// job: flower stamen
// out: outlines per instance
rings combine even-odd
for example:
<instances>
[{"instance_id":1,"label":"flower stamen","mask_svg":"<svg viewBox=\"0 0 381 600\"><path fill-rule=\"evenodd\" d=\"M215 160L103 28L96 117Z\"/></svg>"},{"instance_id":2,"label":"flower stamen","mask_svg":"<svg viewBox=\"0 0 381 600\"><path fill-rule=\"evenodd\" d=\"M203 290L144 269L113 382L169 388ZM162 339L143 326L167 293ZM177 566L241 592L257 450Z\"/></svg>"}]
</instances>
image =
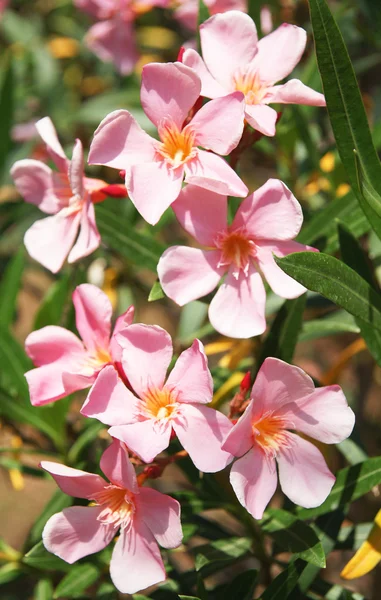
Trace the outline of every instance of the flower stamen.
<instances>
[{"instance_id":1,"label":"flower stamen","mask_svg":"<svg viewBox=\"0 0 381 600\"><path fill-rule=\"evenodd\" d=\"M135 504L133 500L133 494L127 490L118 486L109 483L103 490L94 494L92 499L95 501L96 505L104 507L97 518L101 523L124 529L129 529L132 524L133 516L135 512Z\"/></svg>"},{"instance_id":2,"label":"flower stamen","mask_svg":"<svg viewBox=\"0 0 381 600\"><path fill-rule=\"evenodd\" d=\"M166 119L160 125L158 129L161 142L158 143L157 150L158 154L174 169L186 163L197 155L197 149L194 145L196 135L193 129L188 124L181 131L173 121Z\"/></svg>"}]
</instances>

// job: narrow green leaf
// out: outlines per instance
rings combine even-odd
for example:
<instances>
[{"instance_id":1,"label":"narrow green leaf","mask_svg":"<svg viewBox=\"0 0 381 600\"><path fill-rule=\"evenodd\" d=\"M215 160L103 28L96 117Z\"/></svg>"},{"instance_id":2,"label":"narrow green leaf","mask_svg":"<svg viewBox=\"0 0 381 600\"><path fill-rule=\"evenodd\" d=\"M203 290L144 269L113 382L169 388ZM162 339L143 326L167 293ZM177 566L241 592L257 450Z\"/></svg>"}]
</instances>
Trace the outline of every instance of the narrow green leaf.
<instances>
[{"instance_id":1,"label":"narrow green leaf","mask_svg":"<svg viewBox=\"0 0 381 600\"><path fill-rule=\"evenodd\" d=\"M196 556L195 561L195 567L203 576L207 576L212 573L225 568L226 566L247 555L250 550L252 541L248 538L229 538L227 539L217 540L205 545L196 547L193 550Z\"/></svg>"},{"instance_id":2,"label":"narrow green leaf","mask_svg":"<svg viewBox=\"0 0 381 600\"><path fill-rule=\"evenodd\" d=\"M70 280L70 273L68 272L50 286L37 312L34 323L34 329L36 330L48 325L61 325L61 318L65 305L68 300L71 289Z\"/></svg>"},{"instance_id":3,"label":"narrow green leaf","mask_svg":"<svg viewBox=\"0 0 381 600\"><path fill-rule=\"evenodd\" d=\"M210 17L210 13L208 8L203 0L198 0L198 28Z\"/></svg>"},{"instance_id":4,"label":"narrow green leaf","mask_svg":"<svg viewBox=\"0 0 381 600\"><path fill-rule=\"evenodd\" d=\"M11 128L13 124L14 100L14 82L12 58L10 54L6 54L4 58L2 78L0 92L0 113L1 117L0 122L0 176L2 177L4 168L12 145L11 134Z\"/></svg>"},{"instance_id":5,"label":"narrow green leaf","mask_svg":"<svg viewBox=\"0 0 381 600\"><path fill-rule=\"evenodd\" d=\"M381 238L381 198L370 182L355 151L355 156L359 191L357 195L359 204L371 226L380 240Z\"/></svg>"},{"instance_id":6,"label":"narrow green leaf","mask_svg":"<svg viewBox=\"0 0 381 600\"><path fill-rule=\"evenodd\" d=\"M92 442L96 439L100 431L105 428L103 424L99 422L95 422L87 426L80 434L72 445L68 453L67 459L69 464L75 465L84 449Z\"/></svg>"},{"instance_id":7,"label":"narrow green leaf","mask_svg":"<svg viewBox=\"0 0 381 600\"><path fill-rule=\"evenodd\" d=\"M153 285L150 291L148 298L148 302L152 302L158 300L159 300L165 297L165 295L161 285L159 281L156 281Z\"/></svg>"},{"instance_id":8,"label":"narrow green leaf","mask_svg":"<svg viewBox=\"0 0 381 600\"><path fill-rule=\"evenodd\" d=\"M292 562L272 581L260 598L260 600L286 600L295 588L298 582L299 574L302 569L302 565L299 561L296 563Z\"/></svg>"},{"instance_id":9,"label":"narrow green leaf","mask_svg":"<svg viewBox=\"0 0 381 600\"><path fill-rule=\"evenodd\" d=\"M281 550L291 552L307 562L310 562L322 568L326 567L325 555L322 545L313 529L305 523L287 511L279 509L270 509L266 514L266 518L262 526L262 530L273 538Z\"/></svg>"},{"instance_id":10,"label":"narrow green leaf","mask_svg":"<svg viewBox=\"0 0 381 600\"><path fill-rule=\"evenodd\" d=\"M250 569L241 573L233 579L230 584L221 586L221 592L219 588L218 600L231 600L234 598L241 600L252 600L254 596L254 592L257 584L258 571L254 569Z\"/></svg>"},{"instance_id":11,"label":"narrow green leaf","mask_svg":"<svg viewBox=\"0 0 381 600\"><path fill-rule=\"evenodd\" d=\"M83 595L83 593L86 589L97 581L100 575L98 569L93 565L89 563L81 564L72 566L70 571L59 583L54 592L54 598L57 599L62 597L73 598Z\"/></svg>"},{"instance_id":12,"label":"narrow green leaf","mask_svg":"<svg viewBox=\"0 0 381 600\"><path fill-rule=\"evenodd\" d=\"M381 331L381 296L361 277L354 271L336 258L322 253L303 252L289 255L282 259L275 259L282 270L309 289L319 293L346 310L352 315L361 319Z\"/></svg>"},{"instance_id":13,"label":"narrow green leaf","mask_svg":"<svg viewBox=\"0 0 381 600\"><path fill-rule=\"evenodd\" d=\"M284 303L279 311L263 344L258 362L258 369L265 359L270 356L278 358L287 362L291 362L292 360L299 333L302 323L303 315L306 299L306 293L298 298L292 300L288 300Z\"/></svg>"},{"instance_id":14,"label":"narrow green leaf","mask_svg":"<svg viewBox=\"0 0 381 600\"><path fill-rule=\"evenodd\" d=\"M103 240L107 244L113 249L133 263L141 268L146 268L156 272L157 264L166 247L150 237L142 234L122 220L113 212L103 205L98 205L96 209L97 225Z\"/></svg>"},{"instance_id":15,"label":"narrow green leaf","mask_svg":"<svg viewBox=\"0 0 381 600\"><path fill-rule=\"evenodd\" d=\"M345 458L350 465L357 464L363 462L368 459L368 455L366 453L354 440L348 438L337 444L337 448Z\"/></svg>"},{"instance_id":16,"label":"narrow green leaf","mask_svg":"<svg viewBox=\"0 0 381 600\"><path fill-rule=\"evenodd\" d=\"M327 336L343 333L353 333L358 334L360 329L352 315L342 310L337 310L333 314L323 318L304 322L299 336L298 341L306 341L316 339Z\"/></svg>"},{"instance_id":17,"label":"narrow green leaf","mask_svg":"<svg viewBox=\"0 0 381 600\"><path fill-rule=\"evenodd\" d=\"M180 595L178 596L180 600L200 600L200 598L194 596Z\"/></svg>"},{"instance_id":18,"label":"narrow green leaf","mask_svg":"<svg viewBox=\"0 0 381 600\"><path fill-rule=\"evenodd\" d=\"M336 549L351 550L357 550L368 537L370 532L374 526L374 522L370 522L366 523L362 523L357 525L353 525L342 527L339 533L337 538Z\"/></svg>"},{"instance_id":19,"label":"narrow green leaf","mask_svg":"<svg viewBox=\"0 0 381 600\"><path fill-rule=\"evenodd\" d=\"M21 284L21 279L25 262L25 252L22 246L15 255L9 262L6 268L1 282L0 291L0 326L5 328L12 324L15 312L17 297Z\"/></svg>"},{"instance_id":20,"label":"narrow green leaf","mask_svg":"<svg viewBox=\"0 0 381 600\"><path fill-rule=\"evenodd\" d=\"M61 571L65 572L71 570L72 566L46 550L41 540L23 557L22 562L27 565L44 571Z\"/></svg>"},{"instance_id":21,"label":"narrow green leaf","mask_svg":"<svg viewBox=\"0 0 381 600\"><path fill-rule=\"evenodd\" d=\"M16 579L23 574L23 570L18 563L8 563L0 567L0 585L3 585L12 581Z\"/></svg>"},{"instance_id":22,"label":"narrow green leaf","mask_svg":"<svg viewBox=\"0 0 381 600\"><path fill-rule=\"evenodd\" d=\"M331 492L325 502L318 507L309 509L297 508L296 513L299 519L309 519L335 510L346 505L369 492L374 487L381 483L381 457L372 457L365 461L356 465L342 469L337 474L336 482Z\"/></svg>"},{"instance_id":23,"label":"narrow green leaf","mask_svg":"<svg viewBox=\"0 0 381 600\"><path fill-rule=\"evenodd\" d=\"M54 494L46 505L41 513L35 521L30 531L28 540L32 544L36 544L41 539L43 528L50 517L73 504L73 498L64 493L58 489Z\"/></svg>"},{"instance_id":24,"label":"narrow green leaf","mask_svg":"<svg viewBox=\"0 0 381 600\"><path fill-rule=\"evenodd\" d=\"M53 596L53 588L52 583L50 579L41 579L37 584L34 589L34 593L33 600L52 600Z\"/></svg>"}]
</instances>

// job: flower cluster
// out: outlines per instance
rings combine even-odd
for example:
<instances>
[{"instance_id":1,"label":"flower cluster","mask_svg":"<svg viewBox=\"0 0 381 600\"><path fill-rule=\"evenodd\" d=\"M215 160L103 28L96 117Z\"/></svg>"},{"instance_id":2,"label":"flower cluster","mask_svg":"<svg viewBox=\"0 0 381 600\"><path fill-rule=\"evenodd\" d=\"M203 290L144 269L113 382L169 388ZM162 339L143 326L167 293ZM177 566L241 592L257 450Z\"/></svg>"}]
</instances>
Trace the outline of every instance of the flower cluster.
<instances>
[{"instance_id":1,"label":"flower cluster","mask_svg":"<svg viewBox=\"0 0 381 600\"><path fill-rule=\"evenodd\" d=\"M95 221L94 203L127 193L139 213L150 224L156 224L170 205L183 229L200 247L175 246L167 249L158 263L158 276L164 292L180 306L210 293L223 280L209 307L209 319L216 330L233 338L248 338L266 331L264 278L274 293L284 298L297 298L306 290L281 270L273 257L316 249L294 242L304 220L299 202L283 182L273 178L251 194L226 157L238 150L244 133L274 136L278 116L269 103L301 103L324 106L324 97L294 79L281 86L274 85L292 71L304 51L307 36L301 28L285 24L258 42L254 21L240 11L231 11L210 17L200 28L203 59L191 48L182 53L182 60L167 64L151 63L143 68L140 99L146 115L157 129L158 139L146 134L128 110L117 110L106 117L95 132L88 161L125 172L125 187L85 177L82 143L77 139L70 162L66 157L48 117L35 125L57 170L33 159L16 162L11 172L20 195L51 216L35 223L24 236L29 254L54 273L60 270L66 258L70 263L90 254L101 244ZM133 593L166 578L158 545L171 549L182 544L179 502L144 485L146 479L155 473L158 457L174 440L183 447L178 456L188 456L198 470L209 474L220 471L231 464L230 481L239 501L254 518L261 518L277 487L277 464L281 489L290 500L307 508L320 505L328 495L335 480L317 446L303 436L333 445L351 435L355 417L338 385L315 389L312 379L300 369L274 358L264 360L251 392L246 378L228 416L210 406L213 395L213 382L202 342L197 339L174 360L171 336L161 327L134 322L134 307L130 307L112 326L112 307L107 295L90 283L77 286L73 295L78 336L59 326L47 326L28 335L25 350L36 366L26 374L33 406L54 402L76 391L90 388L80 412L107 425L111 443L101 458L100 467L107 478L46 461L40 465L52 475L63 492L87 501L89 505L68 508L50 518L42 534L46 548L70 563L104 548L119 533L110 564L111 579L121 592ZM100 55L115 60L122 72L129 72L134 59L125 55L126 27L144 4L77 0L77 4L100 20L87 37ZM243 199L231 222L228 218L228 195Z\"/></svg>"}]
</instances>

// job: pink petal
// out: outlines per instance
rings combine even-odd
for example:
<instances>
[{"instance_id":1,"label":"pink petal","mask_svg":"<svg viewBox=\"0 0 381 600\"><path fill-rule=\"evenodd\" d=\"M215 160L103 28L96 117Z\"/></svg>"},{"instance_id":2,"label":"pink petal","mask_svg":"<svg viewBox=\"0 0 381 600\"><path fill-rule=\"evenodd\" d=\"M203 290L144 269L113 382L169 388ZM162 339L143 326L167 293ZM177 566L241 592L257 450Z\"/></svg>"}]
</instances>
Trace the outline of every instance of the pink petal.
<instances>
[{"instance_id":1,"label":"pink petal","mask_svg":"<svg viewBox=\"0 0 381 600\"><path fill-rule=\"evenodd\" d=\"M217 234L227 229L227 198L216 193L193 185L186 185L182 190L178 198L172 206L172 208L178 220L187 233L196 239L201 245L214 247Z\"/></svg>"},{"instance_id":2,"label":"pink petal","mask_svg":"<svg viewBox=\"0 0 381 600\"><path fill-rule=\"evenodd\" d=\"M129 449L140 457L145 463L151 463L157 455L164 451L168 446L170 441L171 429L170 423L156 425L154 418L127 425L119 426L114 426L109 429L109 434L114 437L125 443Z\"/></svg>"},{"instance_id":3,"label":"pink petal","mask_svg":"<svg viewBox=\"0 0 381 600\"><path fill-rule=\"evenodd\" d=\"M135 517L133 525L129 531L123 529L115 545L110 564L110 573L112 581L117 589L123 593L132 594L162 581L166 580L166 573L157 544L152 534L144 523L139 517Z\"/></svg>"},{"instance_id":4,"label":"pink petal","mask_svg":"<svg viewBox=\"0 0 381 600\"><path fill-rule=\"evenodd\" d=\"M213 394L213 381L208 366L208 361L204 351L203 343L196 339L190 348L182 352L169 376L165 387L170 389L174 388L179 394L178 401L189 403L201 403L203 404L211 402Z\"/></svg>"},{"instance_id":5,"label":"pink petal","mask_svg":"<svg viewBox=\"0 0 381 600\"><path fill-rule=\"evenodd\" d=\"M304 398L298 399L295 404L290 405L289 409L285 408L289 414L290 421L292 421L294 429L322 442L330 444L338 443L349 437L354 427L355 417L353 412L349 406L342 390L339 386L335 385L318 388L310 395Z\"/></svg>"},{"instance_id":6,"label":"pink petal","mask_svg":"<svg viewBox=\"0 0 381 600\"><path fill-rule=\"evenodd\" d=\"M189 302L202 297L211 292L218 284L223 274L223 269L217 267L221 255L220 251L205 251L200 249L183 246L174 246L167 249L163 254L158 263L157 269L160 282L166 295L181 306Z\"/></svg>"},{"instance_id":7,"label":"pink petal","mask_svg":"<svg viewBox=\"0 0 381 600\"><path fill-rule=\"evenodd\" d=\"M184 170L182 166L175 169L171 169L162 161L134 165L131 169L130 178L126 183L130 198L141 215L149 224L153 225L157 223L165 211L177 198L181 190Z\"/></svg>"},{"instance_id":8,"label":"pink petal","mask_svg":"<svg viewBox=\"0 0 381 600\"><path fill-rule=\"evenodd\" d=\"M114 362L120 362L122 355L122 350L116 338L117 334L121 332L126 328L132 324L134 317L134 313L135 311L134 306L130 306L125 313L119 316L116 320L110 343L110 352Z\"/></svg>"},{"instance_id":9,"label":"pink petal","mask_svg":"<svg viewBox=\"0 0 381 600\"><path fill-rule=\"evenodd\" d=\"M67 508L51 517L46 524L42 534L43 543L46 549L60 558L71 564L84 557L98 552L106 547L110 542L116 533L115 528L100 523L97 519L98 515L102 512L103 507L94 506L94 507L75 506Z\"/></svg>"},{"instance_id":10,"label":"pink petal","mask_svg":"<svg viewBox=\"0 0 381 600\"><path fill-rule=\"evenodd\" d=\"M261 519L264 511L270 501L276 490L277 484L277 475L275 461L274 459L267 459L260 449L256 448L252 448L248 453L234 462L231 469L230 477L230 481L239 501L255 519Z\"/></svg>"},{"instance_id":11,"label":"pink petal","mask_svg":"<svg viewBox=\"0 0 381 600\"><path fill-rule=\"evenodd\" d=\"M77 240L70 252L68 258L68 263L73 263L80 259L89 255L99 247L101 241L101 237L97 228L95 217L94 205L92 203L89 197L88 197L82 208L81 215L80 232Z\"/></svg>"},{"instance_id":12,"label":"pink petal","mask_svg":"<svg viewBox=\"0 0 381 600\"><path fill-rule=\"evenodd\" d=\"M315 386L311 378L300 368L289 364L276 358L266 358L259 370L251 393L251 398L254 402L253 407L253 413L259 415L264 412L277 410L287 403L296 401L310 395L315 391Z\"/></svg>"},{"instance_id":13,"label":"pink petal","mask_svg":"<svg viewBox=\"0 0 381 600\"><path fill-rule=\"evenodd\" d=\"M270 179L252 194L247 197L241 204L233 221L232 229L244 227L257 239L272 240L289 240L295 237L299 233L303 220L303 216L301 207L299 203L285 184L281 181L276 179Z\"/></svg>"},{"instance_id":14,"label":"pink petal","mask_svg":"<svg viewBox=\"0 0 381 600\"><path fill-rule=\"evenodd\" d=\"M29 159L25 159L16 162L12 167L10 172L18 192L26 202L36 205L44 212L48 214L54 214L62 208L62 204L60 198L55 194L53 176L52 170L46 165L38 161Z\"/></svg>"},{"instance_id":15,"label":"pink petal","mask_svg":"<svg viewBox=\"0 0 381 600\"><path fill-rule=\"evenodd\" d=\"M138 60L139 54L136 45L135 33L133 25L126 20L117 17L115 18L103 21L97 23L90 28L85 39L87 46L103 61L113 63L118 71L122 75L128 75L133 72L135 66Z\"/></svg>"},{"instance_id":16,"label":"pink petal","mask_svg":"<svg viewBox=\"0 0 381 600\"><path fill-rule=\"evenodd\" d=\"M91 15L97 19L107 19L110 13L115 5L115 0L74 0L74 5L81 10L87 12Z\"/></svg>"},{"instance_id":17,"label":"pink petal","mask_svg":"<svg viewBox=\"0 0 381 600\"><path fill-rule=\"evenodd\" d=\"M235 338L247 338L258 335L264 332L266 327L265 312L266 293L260 274L250 265L247 277L241 270L236 277L231 268L209 307L209 319L214 328L222 334Z\"/></svg>"},{"instance_id":18,"label":"pink petal","mask_svg":"<svg viewBox=\"0 0 381 600\"><path fill-rule=\"evenodd\" d=\"M237 422L229 432L222 444L222 448L237 457L241 457L253 447L252 413L251 402Z\"/></svg>"},{"instance_id":19,"label":"pink petal","mask_svg":"<svg viewBox=\"0 0 381 600\"><path fill-rule=\"evenodd\" d=\"M44 117L35 123L35 126L39 134L46 146L51 158L60 172L67 174L69 165L69 162L58 139L56 131L52 121L49 117Z\"/></svg>"},{"instance_id":20,"label":"pink petal","mask_svg":"<svg viewBox=\"0 0 381 600\"><path fill-rule=\"evenodd\" d=\"M317 507L323 503L329 494L336 479L329 470L321 453L311 442L307 441L292 433L287 433L290 440L290 447L282 447L277 457L280 484L283 492L294 503L307 508Z\"/></svg>"},{"instance_id":21,"label":"pink petal","mask_svg":"<svg viewBox=\"0 0 381 600\"><path fill-rule=\"evenodd\" d=\"M48 461L41 461L40 466L46 471L51 474L59 487L65 494L78 498L83 498L92 499L94 494L104 489L106 482L98 475L86 472L57 463Z\"/></svg>"},{"instance_id":22,"label":"pink petal","mask_svg":"<svg viewBox=\"0 0 381 600\"><path fill-rule=\"evenodd\" d=\"M139 493L139 491L134 468L129 459L128 453L124 445L118 439L113 439L112 443L103 453L100 460L100 467L102 471L111 482L134 493Z\"/></svg>"},{"instance_id":23,"label":"pink petal","mask_svg":"<svg viewBox=\"0 0 381 600\"><path fill-rule=\"evenodd\" d=\"M146 162L150 162L154 159L155 153L154 140L147 133L143 131L134 118L127 110L118 110L109 114L100 124L94 134L94 137L90 149L88 160L89 164L100 164L122 170L126 170L134 164Z\"/></svg>"},{"instance_id":24,"label":"pink petal","mask_svg":"<svg viewBox=\"0 0 381 600\"><path fill-rule=\"evenodd\" d=\"M154 536L156 540L162 547L169 548L175 548L180 545L183 537L180 518L180 514L181 508L179 503L171 497L151 488L144 487L140 488L139 503L143 520Z\"/></svg>"},{"instance_id":25,"label":"pink petal","mask_svg":"<svg viewBox=\"0 0 381 600\"><path fill-rule=\"evenodd\" d=\"M80 213L68 214L64 208L62 211L53 216L36 221L26 232L24 238L24 243L30 256L52 272L57 273L63 265L77 235L81 216Z\"/></svg>"},{"instance_id":26,"label":"pink petal","mask_svg":"<svg viewBox=\"0 0 381 600\"><path fill-rule=\"evenodd\" d=\"M245 197L248 192L248 188L224 159L210 152L199 150L196 158L185 165L186 182L214 192L218 194L227 195L232 195L238 197Z\"/></svg>"},{"instance_id":27,"label":"pink petal","mask_svg":"<svg viewBox=\"0 0 381 600\"><path fill-rule=\"evenodd\" d=\"M282 270L276 263L273 257L271 250L265 247L258 247L257 254L258 265L265 279L266 279L274 293L281 297L290 299L298 297L306 291L306 288L282 271Z\"/></svg>"},{"instance_id":28,"label":"pink petal","mask_svg":"<svg viewBox=\"0 0 381 600\"><path fill-rule=\"evenodd\" d=\"M80 412L85 416L97 419L103 423L109 425L123 425L134 420L134 415L137 399L128 389L122 381L113 365L108 365L102 369L92 387Z\"/></svg>"},{"instance_id":29,"label":"pink petal","mask_svg":"<svg viewBox=\"0 0 381 600\"><path fill-rule=\"evenodd\" d=\"M79 358L84 358L86 354L82 343L74 333L61 327L55 326L47 326L29 334L25 342L25 348L26 352L36 366L40 366L52 363L61 360L65 360L74 365Z\"/></svg>"},{"instance_id":30,"label":"pink petal","mask_svg":"<svg viewBox=\"0 0 381 600\"><path fill-rule=\"evenodd\" d=\"M191 121L191 125L197 133L196 143L204 148L223 155L228 155L238 144L242 136L244 121L244 110L245 104L242 92L234 92L234 93L210 101L199 110Z\"/></svg>"},{"instance_id":31,"label":"pink petal","mask_svg":"<svg viewBox=\"0 0 381 600\"><path fill-rule=\"evenodd\" d=\"M172 118L175 124L181 129L186 117L200 95L201 87L201 83L196 73L190 68L178 62L173 63L151 63L143 67L141 90L141 102L144 110L150 120L158 127L160 122L168 117Z\"/></svg>"},{"instance_id":32,"label":"pink petal","mask_svg":"<svg viewBox=\"0 0 381 600\"><path fill-rule=\"evenodd\" d=\"M181 413L180 417L176 418L173 423L173 427L178 437L181 444L188 453L196 468L204 472L217 472L221 470L231 462L232 458L231 454L225 451L221 448L224 439L229 431L233 426L227 417L218 411L202 405L182 404Z\"/></svg>"},{"instance_id":33,"label":"pink petal","mask_svg":"<svg viewBox=\"0 0 381 600\"><path fill-rule=\"evenodd\" d=\"M324 95L316 91L305 85L300 81L296 79L292 79L284 84L277 86L268 89L266 96L263 101L267 103L299 104L317 106L326 106L326 103Z\"/></svg>"},{"instance_id":34,"label":"pink petal","mask_svg":"<svg viewBox=\"0 0 381 600\"><path fill-rule=\"evenodd\" d=\"M82 198L84 194L84 158L83 147L81 141L77 139L74 146L73 153L68 172L70 184L74 195L76 195L80 198Z\"/></svg>"},{"instance_id":35,"label":"pink petal","mask_svg":"<svg viewBox=\"0 0 381 600\"><path fill-rule=\"evenodd\" d=\"M274 31L261 39L258 43L258 53L253 63L253 67L257 68L262 81L271 84L281 80L291 73L294 68L299 62L303 54L306 44L307 35L303 29L291 24L284 23Z\"/></svg>"},{"instance_id":36,"label":"pink petal","mask_svg":"<svg viewBox=\"0 0 381 600\"><path fill-rule=\"evenodd\" d=\"M233 77L252 62L257 52L257 34L255 24L249 16L237 11L230 11L226 13L214 15L200 26L200 34L203 57L206 65L213 77L228 91L234 91L235 87Z\"/></svg>"},{"instance_id":37,"label":"pink petal","mask_svg":"<svg viewBox=\"0 0 381 600\"><path fill-rule=\"evenodd\" d=\"M247 121L254 129L267 136L274 136L276 132L277 112L272 108L264 104L250 105L246 103L245 110L245 117Z\"/></svg>"},{"instance_id":38,"label":"pink petal","mask_svg":"<svg viewBox=\"0 0 381 600\"><path fill-rule=\"evenodd\" d=\"M73 303L75 308L76 318L76 326L87 349L92 352L99 350L108 350L111 329L112 307L110 301L105 293L97 287L91 284L80 284L75 290L73 294Z\"/></svg>"},{"instance_id":39,"label":"pink petal","mask_svg":"<svg viewBox=\"0 0 381 600\"><path fill-rule=\"evenodd\" d=\"M123 349L123 356L122 361L124 369L131 385L138 396L142 397L148 388L156 388L161 389L164 383L166 377L166 373L172 358L173 350L171 337L165 330L158 326L138 324L133 324L124 331L118 334L118 341Z\"/></svg>"},{"instance_id":40,"label":"pink petal","mask_svg":"<svg viewBox=\"0 0 381 600\"><path fill-rule=\"evenodd\" d=\"M34 406L39 406L50 403L65 397L74 392L90 386L94 378L75 377L68 380L63 376L67 367L67 361L58 361L51 364L42 366L37 369L33 369L24 374L28 383L31 404Z\"/></svg>"},{"instance_id":41,"label":"pink petal","mask_svg":"<svg viewBox=\"0 0 381 600\"><path fill-rule=\"evenodd\" d=\"M228 90L218 83L210 73L207 68L203 60L197 52L191 48L185 50L182 60L183 64L193 69L199 77L202 85L201 90L201 95L208 98L216 98L224 96L228 93Z\"/></svg>"}]
</instances>

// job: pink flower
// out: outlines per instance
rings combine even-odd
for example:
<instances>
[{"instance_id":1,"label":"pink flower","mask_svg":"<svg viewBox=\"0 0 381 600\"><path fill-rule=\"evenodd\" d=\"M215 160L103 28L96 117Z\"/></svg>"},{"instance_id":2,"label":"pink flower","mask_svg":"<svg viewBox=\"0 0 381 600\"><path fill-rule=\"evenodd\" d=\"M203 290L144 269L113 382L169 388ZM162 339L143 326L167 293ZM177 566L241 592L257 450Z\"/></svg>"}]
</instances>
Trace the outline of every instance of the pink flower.
<instances>
[{"instance_id":1,"label":"pink flower","mask_svg":"<svg viewBox=\"0 0 381 600\"><path fill-rule=\"evenodd\" d=\"M243 123L243 96L240 91L210 102L201 108L190 121L184 124L190 111L200 95L201 82L193 70L178 62L165 64L151 63L143 68L141 99L144 111L158 129L160 141L155 140L142 130L131 114L124 110L115 111L106 117L95 132L89 155L90 163L102 164L121 170L126 170L126 185L130 198L147 223L155 224L164 212L179 195L185 173L186 181L221 194L230 194L242 197L246 195L248 189L231 168L221 157L207 150L227 155L236 147L242 135Z\"/></svg>"},{"instance_id":2,"label":"pink flower","mask_svg":"<svg viewBox=\"0 0 381 600\"><path fill-rule=\"evenodd\" d=\"M175 0L174 4L175 8L174 13L175 18L185 27L191 31L196 31L198 18L198 0ZM247 12L247 0L206 0L205 3L211 15L219 13L224 13L228 11L235 10Z\"/></svg>"},{"instance_id":3,"label":"pink flower","mask_svg":"<svg viewBox=\"0 0 381 600\"><path fill-rule=\"evenodd\" d=\"M38 221L29 228L24 237L24 242L30 256L54 273L59 272L68 255L68 262L72 263L92 253L100 245L100 236L96 225L93 201L107 184L102 180L85 178L83 168L83 150L81 142L77 139L74 148L71 162L67 159L61 146L50 118L46 117L35 124L37 130L47 147L49 153L58 170L54 171L42 162L30 159L17 161L10 170L17 189L26 202L37 205L42 211L53 216Z\"/></svg>"},{"instance_id":4,"label":"pink flower","mask_svg":"<svg viewBox=\"0 0 381 600\"><path fill-rule=\"evenodd\" d=\"M232 426L227 416L204 405L212 400L213 385L202 343L196 339L192 346L181 354L167 379L166 373L172 358L173 351L171 339L168 333L158 326L136 324L129 327L119 334L118 340L123 348L122 365L134 394L122 383L114 369L107 367L101 372L81 411L86 416L96 418L102 422L112 426L108 433L122 441L145 462L150 462L169 445L172 429L198 469L207 472L218 472L231 461L231 455L221 450L221 442Z\"/></svg>"},{"instance_id":5,"label":"pink flower","mask_svg":"<svg viewBox=\"0 0 381 600\"><path fill-rule=\"evenodd\" d=\"M276 468L277 462L281 488L287 497L295 503L307 508L319 506L327 497L336 479L329 470L321 453L312 443L294 433L296 431L327 444L339 443L349 436L353 428L355 418L340 387L335 385L315 389L312 379L301 369L274 358L267 358L261 367L251 393L251 401L245 412L227 436L222 447L239 458L232 465L230 480L239 501L254 518L261 518L268 503L275 492L278 478Z\"/></svg>"},{"instance_id":6,"label":"pink flower","mask_svg":"<svg viewBox=\"0 0 381 600\"><path fill-rule=\"evenodd\" d=\"M249 16L239 11L231 11L211 17L201 26L200 32L203 60L192 48L185 51L183 58L183 63L194 69L202 81L201 95L211 98L217 98L236 91L244 92L246 104L244 117L251 126L265 135L274 136L277 112L269 106L269 103L293 103L320 106L325 106L325 100L323 95L306 86L299 80L293 79L282 85L273 85L288 76L300 60L306 46L306 32L301 28L285 23L268 35L258 41L255 24Z\"/></svg>"},{"instance_id":7,"label":"pink flower","mask_svg":"<svg viewBox=\"0 0 381 600\"><path fill-rule=\"evenodd\" d=\"M161 284L166 294L180 306L211 292L218 284L223 275L228 274L209 306L209 319L215 329L225 335L236 338L248 338L263 333L266 327L265 314L266 295L261 273L265 278L274 292L284 298L295 298L304 292L305 288L284 273L275 263L273 253L280 257L295 252L314 249L292 241L301 228L303 217L300 205L285 184L278 180L271 179L241 203L231 226L227 222L227 198L222 199L213 192L188 185L181 193L173 208L179 221L185 230L207 249L179 246L171 247L164 252L158 264L158 273Z\"/></svg>"},{"instance_id":8,"label":"pink flower","mask_svg":"<svg viewBox=\"0 0 381 600\"><path fill-rule=\"evenodd\" d=\"M113 370L117 369L124 376L120 364L121 349L115 340L116 334L130 325L133 319L134 310L132 306L117 319L112 336L111 329L112 306L106 295L94 285L82 284L76 288L72 297L76 313L76 327L82 338L82 342L73 332L57 326L47 326L30 334L25 341L26 352L37 367L25 373L29 387L31 403L36 406L56 401L74 392L91 386L107 364Z\"/></svg>"},{"instance_id":9,"label":"pink flower","mask_svg":"<svg viewBox=\"0 0 381 600\"><path fill-rule=\"evenodd\" d=\"M91 502L90 506L77 506L66 508L49 519L43 531L43 542L47 550L71 564L84 557L104 549L120 530L119 536L113 550L110 566L110 575L115 586L120 592L131 594L166 579L166 573L157 543L166 548L175 548L181 544L182 536L180 517L180 505L176 500L151 488L138 486L134 470L129 460L128 455L122 444L115 440L103 454L99 465L111 483L106 482L101 476L71 468L58 463L43 461L40 466L51 474L62 491L71 496L86 499Z\"/></svg>"}]
</instances>

